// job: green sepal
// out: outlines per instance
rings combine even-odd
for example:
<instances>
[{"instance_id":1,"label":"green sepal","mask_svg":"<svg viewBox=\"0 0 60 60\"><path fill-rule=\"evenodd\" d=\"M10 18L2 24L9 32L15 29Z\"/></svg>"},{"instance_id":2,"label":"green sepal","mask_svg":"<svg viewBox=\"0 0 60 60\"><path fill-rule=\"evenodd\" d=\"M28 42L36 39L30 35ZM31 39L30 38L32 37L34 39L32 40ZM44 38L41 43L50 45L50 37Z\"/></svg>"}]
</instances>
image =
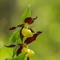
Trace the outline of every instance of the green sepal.
<instances>
[{"instance_id":1,"label":"green sepal","mask_svg":"<svg viewBox=\"0 0 60 60\"><path fill-rule=\"evenodd\" d=\"M22 42L20 38L20 30L18 30L14 32L10 38L9 41L10 44L17 44L22 43Z\"/></svg>"},{"instance_id":2,"label":"green sepal","mask_svg":"<svg viewBox=\"0 0 60 60\"><path fill-rule=\"evenodd\" d=\"M19 47L20 46L15 46L13 49L13 53L12 58L14 58L14 56L15 56L17 51Z\"/></svg>"},{"instance_id":3,"label":"green sepal","mask_svg":"<svg viewBox=\"0 0 60 60\"><path fill-rule=\"evenodd\" d=\"M24 60L27 53L25 52L24 52L20 54L14 59L19 60Z\"/></svg>"},{"instance_id":4,"label":"green sepal","mask_svg":"<svg viewBox=\"0 0 60 60\"><path fill-rule=\"evenodd\" d=\"M26 52L24 52L20 54L14 58L7 58L4 60L24 60L26 55Z\"/></svg>"},{"instance_id":5,"label":"green sepal","mask_svg":"<svg viewBox=\"0 0 60 60\"><path fill-rule=\"evenodd\" d=\"M31 17L31 15L30 6L29 6L22 15L22 19L21 17L22 21L23 24L25 19L25 18L30 17Z\"/></svg>"},{"instance_id":6,"label":"green sepal","mask_svg":"<svg viewBox=\"0 0 60 60\"><path fill-rule=\"evenodd\" d=\"M11 60L11 58L7 58L4 60Z\"/></svg>"}]
</instances>

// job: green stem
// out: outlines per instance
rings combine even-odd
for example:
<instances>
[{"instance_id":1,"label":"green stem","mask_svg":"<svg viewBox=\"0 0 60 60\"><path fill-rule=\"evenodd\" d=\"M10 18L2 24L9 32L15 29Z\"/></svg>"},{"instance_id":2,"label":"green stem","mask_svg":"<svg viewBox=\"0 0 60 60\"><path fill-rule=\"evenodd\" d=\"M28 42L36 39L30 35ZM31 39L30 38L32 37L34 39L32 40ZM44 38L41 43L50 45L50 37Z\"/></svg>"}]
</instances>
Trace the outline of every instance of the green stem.
<instances>
[{"instance_id":1,"label":"green stem","mask_svg":"<svg viewBox=\"0 0 60 60\"><path fill-rule=\"evenodd\" d=\"M29 60L29 57L27 57L27 60Z\"/></svg>"}]
</instances>

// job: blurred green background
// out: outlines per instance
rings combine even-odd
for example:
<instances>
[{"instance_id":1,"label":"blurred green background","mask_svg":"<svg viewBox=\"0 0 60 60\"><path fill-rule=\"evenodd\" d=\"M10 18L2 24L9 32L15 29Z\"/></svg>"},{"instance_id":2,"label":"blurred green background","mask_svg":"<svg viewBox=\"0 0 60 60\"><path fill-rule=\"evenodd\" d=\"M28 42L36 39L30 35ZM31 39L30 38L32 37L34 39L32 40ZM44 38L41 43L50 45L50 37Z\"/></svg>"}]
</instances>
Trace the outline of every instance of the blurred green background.
<instances>
[{"instance_id":1,"label":"blurred green background","mask_svg":"<svg viewBox=\"0 0 60 60\"><path fill-rule=\"evenodd\" d=\"M21 24L21 16L24 11L25 11L29 4L31 5L31 17L35 17L38 16L38 17L34 23L32 24L36 26L32 28L34 29L33 30L36 32L37 31L43 31L43 33L37 37L36 41L30 44L29 45L30 49L32 49L35 53L35 55L29 59L32 60L60 60L60 12L59 14L60 8L60 0L0 0L0 25L1 23L0 28L0 60L4 60L5 58L13 56L12 55L12 50L13 49L4 47L4 44L9 44L8 42L9 38L12 34L14 31L8 31L8 28L13 26L17 26L17 25Z\"/></svg>"}]
</instances>

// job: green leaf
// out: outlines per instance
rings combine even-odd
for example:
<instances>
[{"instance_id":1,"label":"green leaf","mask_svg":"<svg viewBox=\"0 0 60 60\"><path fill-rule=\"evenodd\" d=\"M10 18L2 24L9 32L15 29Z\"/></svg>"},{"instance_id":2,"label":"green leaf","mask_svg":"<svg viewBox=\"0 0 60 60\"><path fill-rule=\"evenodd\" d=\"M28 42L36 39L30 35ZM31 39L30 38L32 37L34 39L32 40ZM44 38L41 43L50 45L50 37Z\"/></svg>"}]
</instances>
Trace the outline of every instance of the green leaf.
<instances>
[{"instance_id":1,"label":"green leaf","mask_svg":"<svg viewBox=\"0 0 60 60\"><path fill-rule=\"evenodd\" d=\"M4 60L11 60L11 58L7 58Z\"/></svg>"},{"instance_id":2,"label":"green leaf","mask_svg":"<svg viewBox=\"0 0 60 60\"><path fill-rule=\"evenodd\" d=\"M24 60L26 53L26 51L24 54L24 52L20 54L14 58L7 58L4 60Z\"/></svg>"},{"instance_id":3,"label":"green leaf","mask_svg":"<svg viewBox=\"0 0 60 60\"><path fill-rule=\"evenodd\" d=\"M22 53L18 55L15 59L18 60L24 60L26 53L27 52L23 53Z\"/></svg>"},{"instance_id":4,"label":"green leaf","mask_svg":"<svg viewBox=\"0 0 60 60\"><path fill-rule=\"evenodd\" d=\"M10 38L9 41L10 44L17 44L19 40L19 43L21 43L20 34L20 30L18 30L14 32Z\"/></svg>"},{"instance_id":5,"label":"green leaf","mask_svg":"<svg viewBox=\"0 0 60 60\"><path fill-rule=\"evenodd\" d=\"M31 16L30 5L22 15L22 23L24 23L25 18L26 18Z\"/></svg>"},{"instance_id":6,"label":"green leaf","mask_svg":"<svg viewBox=\"0 0 60 60\"><path fill-rule=\"evenodd\" d=\"M16 60L18 59L12 58L7 58L4 60Z\"/></svg>"},{"instance_id":7,"label":"green leaf","mask_svg":"<svg viewBox=\"0 0 60 60\"><path fill-rule=\"evenodd\" d=\"M23 43L20 38L20 36L16 42L18 44L22 44Z\"/></svg>"},{"instance_id":8,"label":"green leaf","mask_svg":"<svg viewBox=\"0 0 60 60\"><path fill-rule=\"evenodd\" d=\"M13 49L13 54L12 58L16 55L17 49L18 51L19 46L15 46Z\"/></svg>"},{"instance_id":9,"label":"green leaf","mask_svg":"<svg viewBox=\"0 0 60 60\"><path fill-rule=\"evenodd\" d=\"M15 58L7 58L4 60L15 60ZM16 60L17 60L17 59L16 58Z\"/></svg>"}]
</instances>

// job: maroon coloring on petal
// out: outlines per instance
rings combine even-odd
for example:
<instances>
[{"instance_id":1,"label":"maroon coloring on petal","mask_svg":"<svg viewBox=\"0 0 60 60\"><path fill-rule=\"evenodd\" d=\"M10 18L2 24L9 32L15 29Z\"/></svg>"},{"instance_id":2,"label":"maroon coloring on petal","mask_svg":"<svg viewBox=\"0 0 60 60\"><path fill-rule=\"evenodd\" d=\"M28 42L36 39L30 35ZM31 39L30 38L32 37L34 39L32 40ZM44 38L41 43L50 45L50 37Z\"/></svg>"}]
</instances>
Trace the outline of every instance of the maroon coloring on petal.
<instances>
[{"instance_id":1,"label":"maroon coloring on petal","mask_svg":"<svg viewBox=\"0 0 60 60\"><path fill-rule=\"evenodd\" d=\"M34 19L33 17L33 20L37 19L37 15Z\"/></svg>"},{"instance_id":2,"label":"maroon coloring on petal","mask_svg":"<svg viewBox=\"0 0 60 60\"><path fill-rule=\"evenodd\" d=\"M29 29L33 34L34 32L30 27Z\"/></svg>"},{"instance_id":3,"label":"maroon coloring on petal","mask_svg":"<svg viewBox=\"0 0 60 60\"><path fill-rule=\"evenodd\" d=\"M16 27L13 27L9 28L9 30L13 30L17 28Z\"/></svg>"},{"instance_id":4,"label":"maroon coloring on petal","mask_svg":"<svg viewBox=\"0 0 60 60\"><path fill-rule=\"evenodd\" d=\"M23 26L20 31L20 36L22 42L24 37L24 35L23 37L22 32Z\"/></svg>"},{"instance_id":5,"label":"maroon coloring on petal","mask_svg":"<svg viewBox=\"0 0 60 60\"><path fill-rule=\"evenodd\" d=\"M37 36L43 32L37 31L39 32L35 33L32 37L27 38L24 42L24 43L28 44L34 41L35 41Z\"/></svg>"},{"instance_id":6,"label":"maroon coloring on petal","mask_svg":"<svg viewBox=\"0 0 60 60\"><path fill-rule=\"evenodd\" d=\"M19 55L21 52L23 48L22 44L17 51L17 55Z\"/></svg>"},{"instance_id":7,"label":"maroon coloring on petal","mask_svg":"<svg viewBox=\"0 0 60 60\"><path fill-rule=\"evenodd\" d=\"M13 30L17 28L18 27L23 27L24 25L25 24L21 24L16 27L12 27L8 29L10 30Z\"/></svg>"},{"instance_id":8,"label":"maroon coloring on petal","mask_svg":"<svg viewBox=\"0 0 60 60\"><path fill-rule=\"evenodd\" d=\"M17 45L10 45L8 46L4 45L7 47L15 47Z\"/></svg>"},{"instance_id":9,"label":"maroon coloring on petal","mask_svg":"<svg viewBox=\"0 0 60 60\"><path fill-rule=\"evenodd\" d=\"M23 37L25 37L21 34L23 33L21 32L24 26L24 24L21 24L16 27L22 27L20 31L20 35L21 41L23 41Z\"/></svg>"},{"instance_id":10,"label":"maroon coloring on petal","mask_svg":"<svg viewBox=\"0 0 60 60\"><path fill-rule=\"evenodd\" d=\"M29 17L27 18L26 18L24 22L30 24L31 24L35 21L30 17Z\"/></svg>"}]
</instances>

